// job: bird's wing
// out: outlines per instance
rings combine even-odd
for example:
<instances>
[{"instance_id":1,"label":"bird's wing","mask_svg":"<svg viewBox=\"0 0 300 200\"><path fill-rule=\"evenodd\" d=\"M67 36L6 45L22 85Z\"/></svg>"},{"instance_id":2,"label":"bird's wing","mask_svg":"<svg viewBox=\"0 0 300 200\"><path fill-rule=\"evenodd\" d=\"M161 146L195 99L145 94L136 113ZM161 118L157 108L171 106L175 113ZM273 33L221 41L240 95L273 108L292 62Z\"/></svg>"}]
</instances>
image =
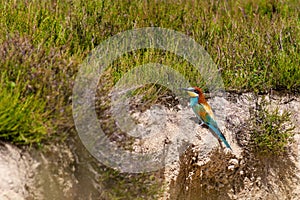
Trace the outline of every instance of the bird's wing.
<instances>
[{"instance_id":1,"label":"bird's wing","mask_svg":"<svg viewBox=\"0 0 300 200\"><path fill-rule=\"evenodd\" d=\"M201 104L197 104L192 107L192 108L198 119L205 123L206 123L205 119L205 115L206 111L205 110Z\"/></svg>"},{"instance_id":2,"label":"bird's wing","mask_svg":"<svg viewBox=\"0 0 300 200\"><path fill-rule=\"evenodd\" d=\"M197 105L193 106L193 110L199 119L208 125L209 124L214 125L212 126L218 127L218 126L214 118L214 115L209 105L199 104L195 104Z\"/></svg>"},{"instance_id":3,"label":"bird's wing","mask_svg":"<svg viewBox=\"0 0 300 200\"><path fill-rule=\"evenodd\" d=\"M213 113L209 105L198 104L194 106L193 105L193 110L199 119L205 123L218 137L219 138L223 141L226 146L231 149L231 148L222 132L220 130L218 126L216 121L215 121Z\"/></svg>"},{"instance_id":4,"label":"bird's wing","mask_svg":"<svg viewBox=\"0 0 300 200\"><path fill-rule=\"evenodd\" d=\"M213 120L216 125L216 123L215 118L213 112L211 108L208 104L201 104L205 110L208 115L211 119L210 121Z\"/></svg>"}]
</instances>

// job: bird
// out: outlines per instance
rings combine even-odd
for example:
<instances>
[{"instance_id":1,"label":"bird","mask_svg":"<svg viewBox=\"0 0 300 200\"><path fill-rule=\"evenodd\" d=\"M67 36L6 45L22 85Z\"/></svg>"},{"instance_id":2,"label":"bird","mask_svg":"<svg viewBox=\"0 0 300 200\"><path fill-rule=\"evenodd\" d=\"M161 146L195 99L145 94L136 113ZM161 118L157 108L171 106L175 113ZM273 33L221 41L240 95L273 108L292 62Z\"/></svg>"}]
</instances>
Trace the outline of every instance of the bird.
<instances>
[{"instance_id":1,"label":"bird","mask_svg":"<svg viewBox=\"0 0 300 200\"><path fill-rule=\"evenodd\" d=\"M218 139L219 143L221 141L220 140L224 143L226 147L232 150L231 146L230 146L222 132L221 132L215 119L214 114L211 108L211 107L206 100L201 88L197 87L191 87L187 88L179 88L182 90L188 91L187 92L190 97L190 105L192 108L197 117L200 121L200 125L206 125L215 135Z\"/></svg>"}]
</instances>

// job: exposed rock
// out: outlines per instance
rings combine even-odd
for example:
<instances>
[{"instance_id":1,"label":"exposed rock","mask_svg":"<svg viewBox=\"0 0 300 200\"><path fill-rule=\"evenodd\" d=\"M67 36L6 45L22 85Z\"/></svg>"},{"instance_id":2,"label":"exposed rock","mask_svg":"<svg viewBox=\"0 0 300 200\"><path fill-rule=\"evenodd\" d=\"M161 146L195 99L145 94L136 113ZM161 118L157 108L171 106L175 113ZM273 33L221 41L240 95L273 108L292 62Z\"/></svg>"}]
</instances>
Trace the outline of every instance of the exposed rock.
<instances>
[{"instance_id":1,"label":"exposed rock","mask_svg":"<svg viewBox=\"0 0 300 200\"><path fill-rule=\"evenodd\" d=\"M35 199L73 199L75 195L74 190L77 181L73 174L75 170L74 167L74 157L70 149L64 144L52 144L44 147L42 151L32 151L31 154L39 164L35 171L34 184L34 191L31 191L30 198Z\"/></svg>"},{"instance_id":2,"label":"exposed rock","mask_svg":"<svg viewBox=\"0 0 300 200\"><path fill-rule=\"evenodd\" d=\"M1 143L0 146L0 200L20 200L24 199L28 197L28 193L27 188L32 185L32 181L33 171L36 166L34 162L31 158L29 154L23 150L9 144Z\"/></svg>"},{"instance_id":3,"label":"exposed rock","mask_svg":"<svg viewBox=\"0 0 300 200\"><path fill-rule=\"evenodd\" d=\"M165 141L178 145L178 138L187 142L188 144L183 151L171 154L179 156L179 158L172 157L171 162L166 164L165 171L165 180L167 187L167 192L163 195L162 199L274 199L298 199L299 190L300 186L299 181L299 135L295 136L296 141L293 150L289 156L285 158L272 157L262 160L252 157L245 148L249 140L249 135L244 133L250 115L249 111L255 107L254 95L250 94L240 95L242 96L233 95L228 99L210 99L209 102L213 107L225 109L215 111L220 127L233 149L232 152L222 149L217 141L207 129L198 125L193 113L191 109L187 107L171 110L161 106L154 106L142 113L138 112L131 114L139 124L132 132L143 132L148 134L137 141L134 149L138 152L151 152L163 148ZM287 103L280 98L276 99L269 98L273 107L279 106L280 110L288 109L293 111L293 122L297 127L295 131L299 133L299 109L300 103L299 99L295 99ZM216 105L222 101L222 106ZM218 113L225 114L225 116L218 115ZM179 148L173 148L177 152ZM298 157L293 156L294 152ZM134 136L138 133L132 133Z\"/></svg>"},{"instance_id":4,"label":"exposed rock","mask_svg":"<svg viewBox=\"0 0 300 200\"><path fill-rule=\"evenodd\" d=\"M0 145L0 200L17 200L54 199L58 200L79 199L97 199L100 195L101 191L95 191L97 186L93 184L95 175L88 163L91 159L86 157L89 153L85 152L79 152L79 157L75 158L71 148L64 143L58 144L45 145L43 149L38 150L33 148L24 150L10 144L2 143ZM85 159L85 163L82 163L81 159ZM76 148L80 148L79 144Z\"/></svg>"},{"instance_id":5,"label":"exposed rock","mask_svg":"<svg viewBox=\"0 0 300 200\"><path fill-rule=\"evenodd\" d=\"M166 160L166 165L164 170L165 186L166 191L160 199L183 199L187 200L216 199L243 199L285 199L298 200L300 195L300 138L299 134L295 134L295 143L291 145L291 153L283 157L272 157L265 159L261 159L254 157L246 150L249 137L244 131L247 125L247 120L250 115L249 110L255 106L252 94L245 94L240 96L232 95L227 99L210 99L209 102L214 108L221 129L232 147L233 151L222 148L217 140L206 127L199 126L191 108L179 105L174 109L160 105L153 106L144 112L132 112L131 116L138 125L127 133L132 136L138 136L133 143L133 150L137 153L151 153L170 145ZM85 174L86 168L79 169L82 162L86 165L87 157L80 157L84 154L72 150L67 144L59 144L47 146L40 152L28 152L8 144L0 144L0 199L85 199L96 199L100 196L90 194L87 190L91 189L94 174ZM295 131L300 133L300 97L291 98L285 97L269 97L271 108L279 105L280 111L287 109L292 112L292 120L296 127ZM223 117L218 113L224 113ZM221 101L222 106L218 106ZM224 110L220 110L223 106Z\"/></svg>"}]
</instances>

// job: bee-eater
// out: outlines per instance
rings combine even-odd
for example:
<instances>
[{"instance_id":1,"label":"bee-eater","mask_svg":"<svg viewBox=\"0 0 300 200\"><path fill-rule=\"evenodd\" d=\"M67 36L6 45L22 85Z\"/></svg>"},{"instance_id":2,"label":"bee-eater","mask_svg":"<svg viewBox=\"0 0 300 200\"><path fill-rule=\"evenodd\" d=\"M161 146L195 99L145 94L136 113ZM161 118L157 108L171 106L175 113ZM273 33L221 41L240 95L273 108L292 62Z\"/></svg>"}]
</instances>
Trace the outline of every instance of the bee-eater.
<instances>
[{"instance_id":1,"label":"bee-eater","mask_svg":"<svg viewBox=\"0 0 300 200\"><path fill-rule=\"evenodd\" d=\"M186 90L188 93L190 97L190 105L192 108L197 117L200 121L201 122L200 126L204 124L208 126L211 131L217 136L218 140L224 141L223 142L227 148L231 149L231 148L227 141L225 137L220 130L215 119L213 112L210 106L207 102L201 88L195 87L191 87L189 88L181 88L182 90Z\"/></svg>"}]
</instances>

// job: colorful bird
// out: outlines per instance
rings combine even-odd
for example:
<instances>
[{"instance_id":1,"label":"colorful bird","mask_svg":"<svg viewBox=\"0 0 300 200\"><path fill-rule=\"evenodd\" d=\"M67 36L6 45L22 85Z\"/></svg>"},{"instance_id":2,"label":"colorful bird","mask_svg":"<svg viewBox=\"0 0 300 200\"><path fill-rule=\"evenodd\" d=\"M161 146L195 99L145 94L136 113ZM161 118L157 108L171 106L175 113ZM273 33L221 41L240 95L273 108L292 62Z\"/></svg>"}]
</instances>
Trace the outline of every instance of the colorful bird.
<instances>
[{"instance_id":1,"label":"colorful bird","mask_svg":"<svg viewBox=\"0 0 300 200\"><path fill-rule=\"evenodd\" d=\"M215 119L213 112L210 106L207 102L201 88L195 87L192 87L188 88L181 88L182 90L186 90L188 93L190 97L190 105L192 108L197 117L200 121L201 123L200 125L206 124L209 128L215 135L218 139L219 140L223 141L223 142L227 148L231 149L231 148L227 141L225 137L220 130Z\"/></svg>"}]
</instances>

